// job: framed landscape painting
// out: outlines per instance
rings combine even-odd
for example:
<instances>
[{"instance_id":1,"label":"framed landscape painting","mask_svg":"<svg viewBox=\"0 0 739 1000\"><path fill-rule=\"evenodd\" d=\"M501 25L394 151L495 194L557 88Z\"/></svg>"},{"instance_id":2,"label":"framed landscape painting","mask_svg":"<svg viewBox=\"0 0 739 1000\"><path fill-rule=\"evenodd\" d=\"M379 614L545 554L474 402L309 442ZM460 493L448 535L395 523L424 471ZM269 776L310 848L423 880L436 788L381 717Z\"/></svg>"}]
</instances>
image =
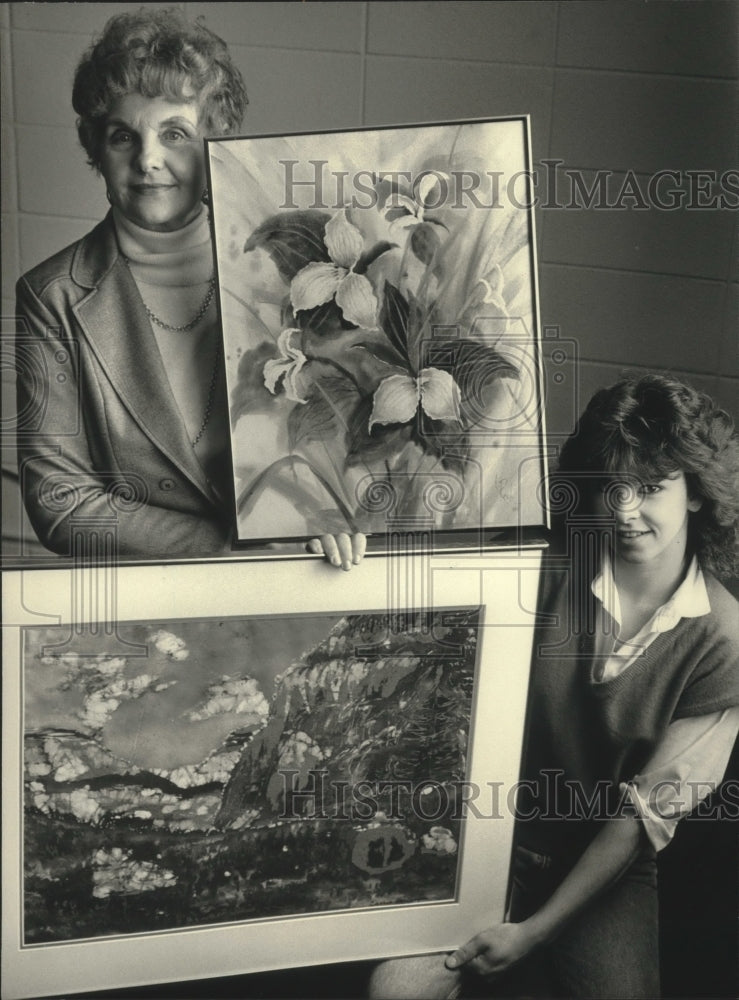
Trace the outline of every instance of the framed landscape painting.
<instances>
[{"instance_id":1,"label":"framed landscape painting","mask_svg":"<svg viewBox=\"0 0 739 1000\"><path fill-rule=\"evenodd\" d=\"M544 475L541 376L528 120L524 117L283 136L232 137L207 140L210 193L230 414L237 538L241 541L299 539L326 532L355 531L381 535L400 523L411 530L461 531L543 525L546 517L538 487Z\"/></svg>"},{"instance_id":2,"label":"framed landscape painting","mask_svg":"<svg viewBox=\"0 0 739 1000\"><path fill-rule=\"evenodd\" d=\"M403 566L401 588L388 579L388 559L371 557L349 580L317 559L292 564L290 585L285 587L285 565L272 562L130 567L117 570L116 609L111 621L80 620L78 594L95 586L95 571L9 571L4 589L3 764L3 982L8 995L17 998L243 973L292 966L415 953L454 946L504 910L513 820L491 788L512 787L518 778L539 553L514 556L415 557Z\"/></svg>"}]
</instances>

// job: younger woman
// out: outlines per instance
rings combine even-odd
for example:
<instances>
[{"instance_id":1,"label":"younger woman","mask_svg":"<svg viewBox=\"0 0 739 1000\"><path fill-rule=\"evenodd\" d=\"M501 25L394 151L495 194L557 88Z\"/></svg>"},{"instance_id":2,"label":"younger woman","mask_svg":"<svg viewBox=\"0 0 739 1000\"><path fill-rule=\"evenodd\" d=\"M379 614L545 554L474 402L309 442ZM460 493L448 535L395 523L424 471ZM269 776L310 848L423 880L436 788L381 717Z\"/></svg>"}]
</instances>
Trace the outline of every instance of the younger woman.
<instances>
[{"instance_id":1,"label":"younger woman","mask_svg":"<svg viewBox=\"0 0 739 1000\"><path fill-rule=\"evenodd\" d=\"M563 521L559 550L546 557L533 656L522 798L518 802L512 894L507 922L486 928L450 955L387 962L376 968L370 988L373 996L452 997L482 988L487 996L654 997L659 995L655 853L669 842L679 818L721 781L739 726L739 607L713 574L735 573L739 524L739 446L729 418L707 397L667 376L628 377L595 395L561 453L559 477L572 502Z\"/></svg>"}]
</instances>

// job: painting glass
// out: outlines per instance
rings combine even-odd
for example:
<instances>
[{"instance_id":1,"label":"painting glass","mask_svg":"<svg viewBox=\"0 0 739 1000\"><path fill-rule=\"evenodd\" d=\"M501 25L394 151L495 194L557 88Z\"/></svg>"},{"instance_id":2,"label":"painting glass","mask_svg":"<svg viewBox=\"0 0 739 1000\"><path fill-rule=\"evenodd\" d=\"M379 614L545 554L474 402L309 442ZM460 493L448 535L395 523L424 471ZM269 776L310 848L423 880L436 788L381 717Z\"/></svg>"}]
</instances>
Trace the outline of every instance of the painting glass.
<instances>
[{"instance_id":1,"label":"painting glass","mask_svg":"<svg viewBox=\"0 0 739 1000\"><path fill-rule=\"evenodd\" d=\"M208 140L208 163L230 413L237 533L240 540L307 537L328 531L386 532L395 523L442 531L541 525L545 519L536 487L541 478L541 390L539 369L533 219L528 181L529 149L526 118L357 131Z\"/></svg>"},{"instance_id":2,"label":"painting glass","mask_svg":"<svg viewBox=\"0 0 739 1000\"><path fill-rule=\"evenodd\" d=\"M466 777L481 609L469 607L393 615L382 612L159 621L121 625L117 655L96 653L100 637L53 627L24 629L24 936L26 945L327 911L455 899L463 825L453 792Z\"/></svg>"}]
</instances>

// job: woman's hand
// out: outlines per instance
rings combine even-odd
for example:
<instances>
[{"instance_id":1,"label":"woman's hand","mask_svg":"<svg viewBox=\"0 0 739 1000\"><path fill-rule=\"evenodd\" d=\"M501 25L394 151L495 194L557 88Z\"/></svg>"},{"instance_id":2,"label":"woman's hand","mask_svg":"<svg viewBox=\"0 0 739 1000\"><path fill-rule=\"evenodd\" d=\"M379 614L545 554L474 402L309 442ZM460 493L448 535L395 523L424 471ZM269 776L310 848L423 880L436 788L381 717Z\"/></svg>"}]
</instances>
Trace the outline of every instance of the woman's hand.
<instances>
[{"instance_id":1,"label":"woman's hand","mask_svg":"<svg viewBox=\"0 0 739 1000\"><path fill-rule=\"evenodd\" d=\"M522 959L533 949L554 939L569 921L602 892L618 880L634 861L646 836L638 818L628 815L606 821L567 876L540 909L520 923L502 923L483 931L447 957L446 966L453 969L466 965L482 977L493 977L503 972Z\"/></svg>"},{"instance_id":2,"label":"woman's hand","mask_svg":"<svg viewBox=\"0 0 739 1000\"><path fill-rule=\"evenodd\" d=\"M464 945L448 956L445 963L447 968L455 969L465 965L482 977L493 977L502 973L521 960L535 947L536 940L529 930L526 922L521 923L503 923L482 931Z\"/></svg>"},{"instance_id":3,"label":"woman's hand","mask_svg":"<svg viewBox=\"0 0 739 1000\"><path fill-rule=\"evenodd\" d=\"M312 539L307 545L308 551L317 554L323 554L333 566L340 567L347 572L352 566L360 563L365 553L366 547L366 535L358 532L351 535L347 533L331 534L325 534L318 538Z\"/></svg>"}]
</instances>

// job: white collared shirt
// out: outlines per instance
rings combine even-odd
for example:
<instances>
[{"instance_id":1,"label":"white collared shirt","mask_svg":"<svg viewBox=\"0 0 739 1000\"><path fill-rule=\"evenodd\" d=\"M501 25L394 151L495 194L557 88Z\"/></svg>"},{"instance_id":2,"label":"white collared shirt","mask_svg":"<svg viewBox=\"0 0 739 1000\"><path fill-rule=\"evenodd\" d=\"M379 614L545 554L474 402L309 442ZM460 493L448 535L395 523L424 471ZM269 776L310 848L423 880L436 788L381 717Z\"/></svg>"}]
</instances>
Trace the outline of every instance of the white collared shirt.
<instances>
[{"instance_id":1,"label":"white collared shirt","mask_svg":"<svg viewBox=\"0 0 739 1000\"><path fill-rule=\"evenodd\" d=\"M655 849L660 850L670 842L679 819L686 815L721 782L739 729L739 705L719 712L676 720L669 725L667 732L641 773L632 778L628 786L629 796ZM683 580L672 596L630 640L620 643L617 636L622 612L610 561L606 555L599 575L592 581L591 590L600 603L601 627L597 629L594 664L594 679L600 681L610 680L629 668L647 647L661 634L674 628L682 618L699 617L711 611L703 575L697 560L693 559Z\"/></svg>"}]
</instances>

